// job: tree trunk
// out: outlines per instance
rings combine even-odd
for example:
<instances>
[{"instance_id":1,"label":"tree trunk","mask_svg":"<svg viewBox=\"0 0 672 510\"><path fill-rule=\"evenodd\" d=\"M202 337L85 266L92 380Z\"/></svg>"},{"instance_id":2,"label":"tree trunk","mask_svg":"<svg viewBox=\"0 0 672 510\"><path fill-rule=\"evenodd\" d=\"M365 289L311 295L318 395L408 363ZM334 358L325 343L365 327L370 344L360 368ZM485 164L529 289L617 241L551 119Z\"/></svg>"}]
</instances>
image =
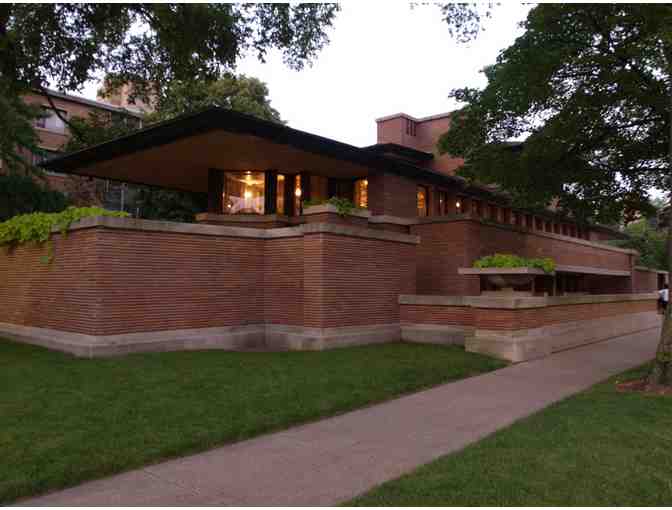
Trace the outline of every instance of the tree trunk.
<instances>
[{"instance_id":1,"label":"tree trunk","mask_svg":"<svg viewBox=\"0 0 672 510\"><path fill-rule=\"evenodd\" d=\"M663 325L659 344L657 350L653 368L649 377L649 383L653 385L672 385L671 369L672 367L672 307L669 303L663 318ZM669 135L668 156L669 163L668 172L668 198L668 206L667 217L663 216L667 223L667 239L668 257L667 261L668 279L668 283L672 285L672 89L670 93L669 129L670 131ZM668 74L672 81L672 72Z\"/></svg>"}]
</instances>

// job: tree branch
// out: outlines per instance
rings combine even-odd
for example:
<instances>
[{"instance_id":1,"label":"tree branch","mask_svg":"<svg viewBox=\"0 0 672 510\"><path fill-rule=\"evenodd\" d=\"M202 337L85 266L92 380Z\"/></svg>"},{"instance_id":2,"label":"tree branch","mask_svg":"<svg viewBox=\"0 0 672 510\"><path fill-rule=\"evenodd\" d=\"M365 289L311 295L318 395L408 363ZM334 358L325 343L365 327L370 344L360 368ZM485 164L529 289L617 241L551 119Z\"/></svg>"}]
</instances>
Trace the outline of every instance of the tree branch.
<instances>
[{"instance_id":1,"label":"tree branch","mask_svg":"<svg viewBox=\"0 0 672 510\"><path fill-rule=\"evenodd\" d=\"M64 122L75 135L82 143L86 143L86 138L81 131L64 116L61 114L61 110L57 108L51 96L44 86L40 83L39 87L42 93L47 99L49 103L50 107L56 114L59 119Z\"/></svg>"}]
</instances>

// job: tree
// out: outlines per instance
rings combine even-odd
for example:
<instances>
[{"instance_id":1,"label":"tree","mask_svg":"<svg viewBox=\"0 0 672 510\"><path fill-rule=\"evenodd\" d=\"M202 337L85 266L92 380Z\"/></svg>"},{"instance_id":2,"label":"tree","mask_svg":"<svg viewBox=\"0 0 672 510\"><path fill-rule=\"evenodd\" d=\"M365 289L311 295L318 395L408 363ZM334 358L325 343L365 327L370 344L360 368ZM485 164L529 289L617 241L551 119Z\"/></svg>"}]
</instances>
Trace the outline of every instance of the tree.
<instances>
[{"instance_id":1,"label":"tree","mask_svg":"<svg viewBox=\"0 0 672 510\"><path fill-rule=\"evenodd\" d=\"M271 105L268 97L269 91L265 83L254 77L248 77L244 75L235 76L227 72L222 78L212 82L191 82L175 81L167 85L165 95L161 103L157 105L156 111L146 117L145 121L150 123L166 120L185 113L194 112L214 106L222 107L249 114L265 120L277 122L282 122L280 115Z\"/></svg>"},{"instance_id":2,"label":"tree","mask_svg":"<svg viewBox=\"0 0 672 510\"><path fill-rule=\"evenodd\" d=\"M49 86L68 91L79 90L85 82L104 72L111 86L130 83L137 97L147 100L150 95L159 102L163 101L167 83L180 82L215 81L223 72L233 70L239 58L247 51L254 51L262 61L270 49L280 49L287 64L297 69L310 62L328 40L327 32L338 9L334 4L11 4L0 4L0 131L0 157L12 171L27 165L19 156L20 149L36 152L36 137L31 124L38 112L25 106L20 97L34 90L43 92Z\"/></svg>"},{"instance_id":3,"label":"tree","mask_svg":"<svg viewBox=\"0 0 672 510\"><path fill-rule=\"evenodd\" d=\"M69 204L68 198L62 193L42 185L30 176L15 173L0 175L0 223L14 216L35 212L58 212L64 210Z\"/></svg>"},{"instance_id":4,"label":"tree","mask_svg":"<svg viewBox=\"0 0 672 510\"><path fill-rule=\"evenodd\" d=\"M220 79L213 82L177 82L166 85L166 93L157 110L144 119L145 125L170 119L180 115L195 112L213 106L220 106L268 120L281 123L280 115L271 105L266 84L256 78L242 75L238 77L228 73ZM204 211L207 205L207 197L205 193L182 192L141 186L137 187L134 202L129 206L140 211L140 216L147 219L154 219L192 222L197 213ZM73 123L77 128L69 142L62 148L66 152L78 150L116 138L137 130L138 126L128 117L122 115L94 114L89 117L73 119ZM78 177L73 177L72 182L81 182Z\"/></svg>"},{"instance_id":5,"label":"tree","mask_svg":"<svg viewBox=\"0 0 672 510\"><path fill-rule=\"evenodd\" d=\"M440 139L440 151L467 158L461 174L486 183L498 183L519 200L542 206L557 198L561 207L579 218L608 221L631 217L639 212L650 213L649 190L654 187L666 191L668 199L672 181L672 6L661 4L544 4L532 9L523 25L525 33L500 54L495 64L484 70L489 82L484 89L463 88L452 92L451 96L467 104L453 119L453 127ZM665 319L651 382L672 384L672 321L669 312ZM523 138L525 143L513 149L508 141ZM668 254L672 239L672 224L668 230Z\"/></svg>"}]
</instances>

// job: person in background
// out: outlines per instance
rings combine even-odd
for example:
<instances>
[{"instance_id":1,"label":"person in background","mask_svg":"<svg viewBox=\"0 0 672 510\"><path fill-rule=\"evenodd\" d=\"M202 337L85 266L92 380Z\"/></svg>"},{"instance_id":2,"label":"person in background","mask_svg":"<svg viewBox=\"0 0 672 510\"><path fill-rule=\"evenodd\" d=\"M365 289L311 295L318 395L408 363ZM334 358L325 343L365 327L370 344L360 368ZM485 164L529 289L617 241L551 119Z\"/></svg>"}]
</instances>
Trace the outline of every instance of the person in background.
<instances>
[{"instance_id":1,"label":"person in background","mask_svg":"<svg viewBox=\"0 0 672 510\"><path fill-rule=\"evenodd\" d=\"M658 301L662 314L665 314L669 301L669 285L665 282L663 289L659 290L659 297Z\"/></svg>"}]
</instances>

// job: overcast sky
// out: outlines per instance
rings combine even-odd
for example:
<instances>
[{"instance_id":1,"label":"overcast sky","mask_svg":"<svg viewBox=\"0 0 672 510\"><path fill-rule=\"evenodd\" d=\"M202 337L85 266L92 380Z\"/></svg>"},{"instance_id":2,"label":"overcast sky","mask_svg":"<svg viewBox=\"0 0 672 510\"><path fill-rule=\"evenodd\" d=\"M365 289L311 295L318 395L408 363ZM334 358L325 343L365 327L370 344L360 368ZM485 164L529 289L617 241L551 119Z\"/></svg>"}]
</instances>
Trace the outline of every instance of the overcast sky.
<instances>
[{"instance_id":1,"label":"overcast sky","mask_svg":"<svg viewBox=\"0 0 672 510\"><path fill-rule=\"evenodd\" d=\"M525 18L530 6L510 3L496 9L495 16L484 24L486 29L473 43L459 44L451 38L438 10L430 5L411 7L404 3L376 3L363 2L345 4L338 14L331 32L331 42L318 56L313 66L297 72L288 69L278 54L270 54L266 63L260 63L252 56L241 61L237 72L257 77L268 84L272 104L291 127L303 130L359 146L376 143L375 118L400 112L419 117L450 111L457 106L447 95L451 89L464 86L483 86L486 80L480 71L485 66L494 62L499 51L509 46L522 31L516 25ZM95 98L97 84L91 84L82 92L86 97Z\"/></svg>"}]
</instances>

